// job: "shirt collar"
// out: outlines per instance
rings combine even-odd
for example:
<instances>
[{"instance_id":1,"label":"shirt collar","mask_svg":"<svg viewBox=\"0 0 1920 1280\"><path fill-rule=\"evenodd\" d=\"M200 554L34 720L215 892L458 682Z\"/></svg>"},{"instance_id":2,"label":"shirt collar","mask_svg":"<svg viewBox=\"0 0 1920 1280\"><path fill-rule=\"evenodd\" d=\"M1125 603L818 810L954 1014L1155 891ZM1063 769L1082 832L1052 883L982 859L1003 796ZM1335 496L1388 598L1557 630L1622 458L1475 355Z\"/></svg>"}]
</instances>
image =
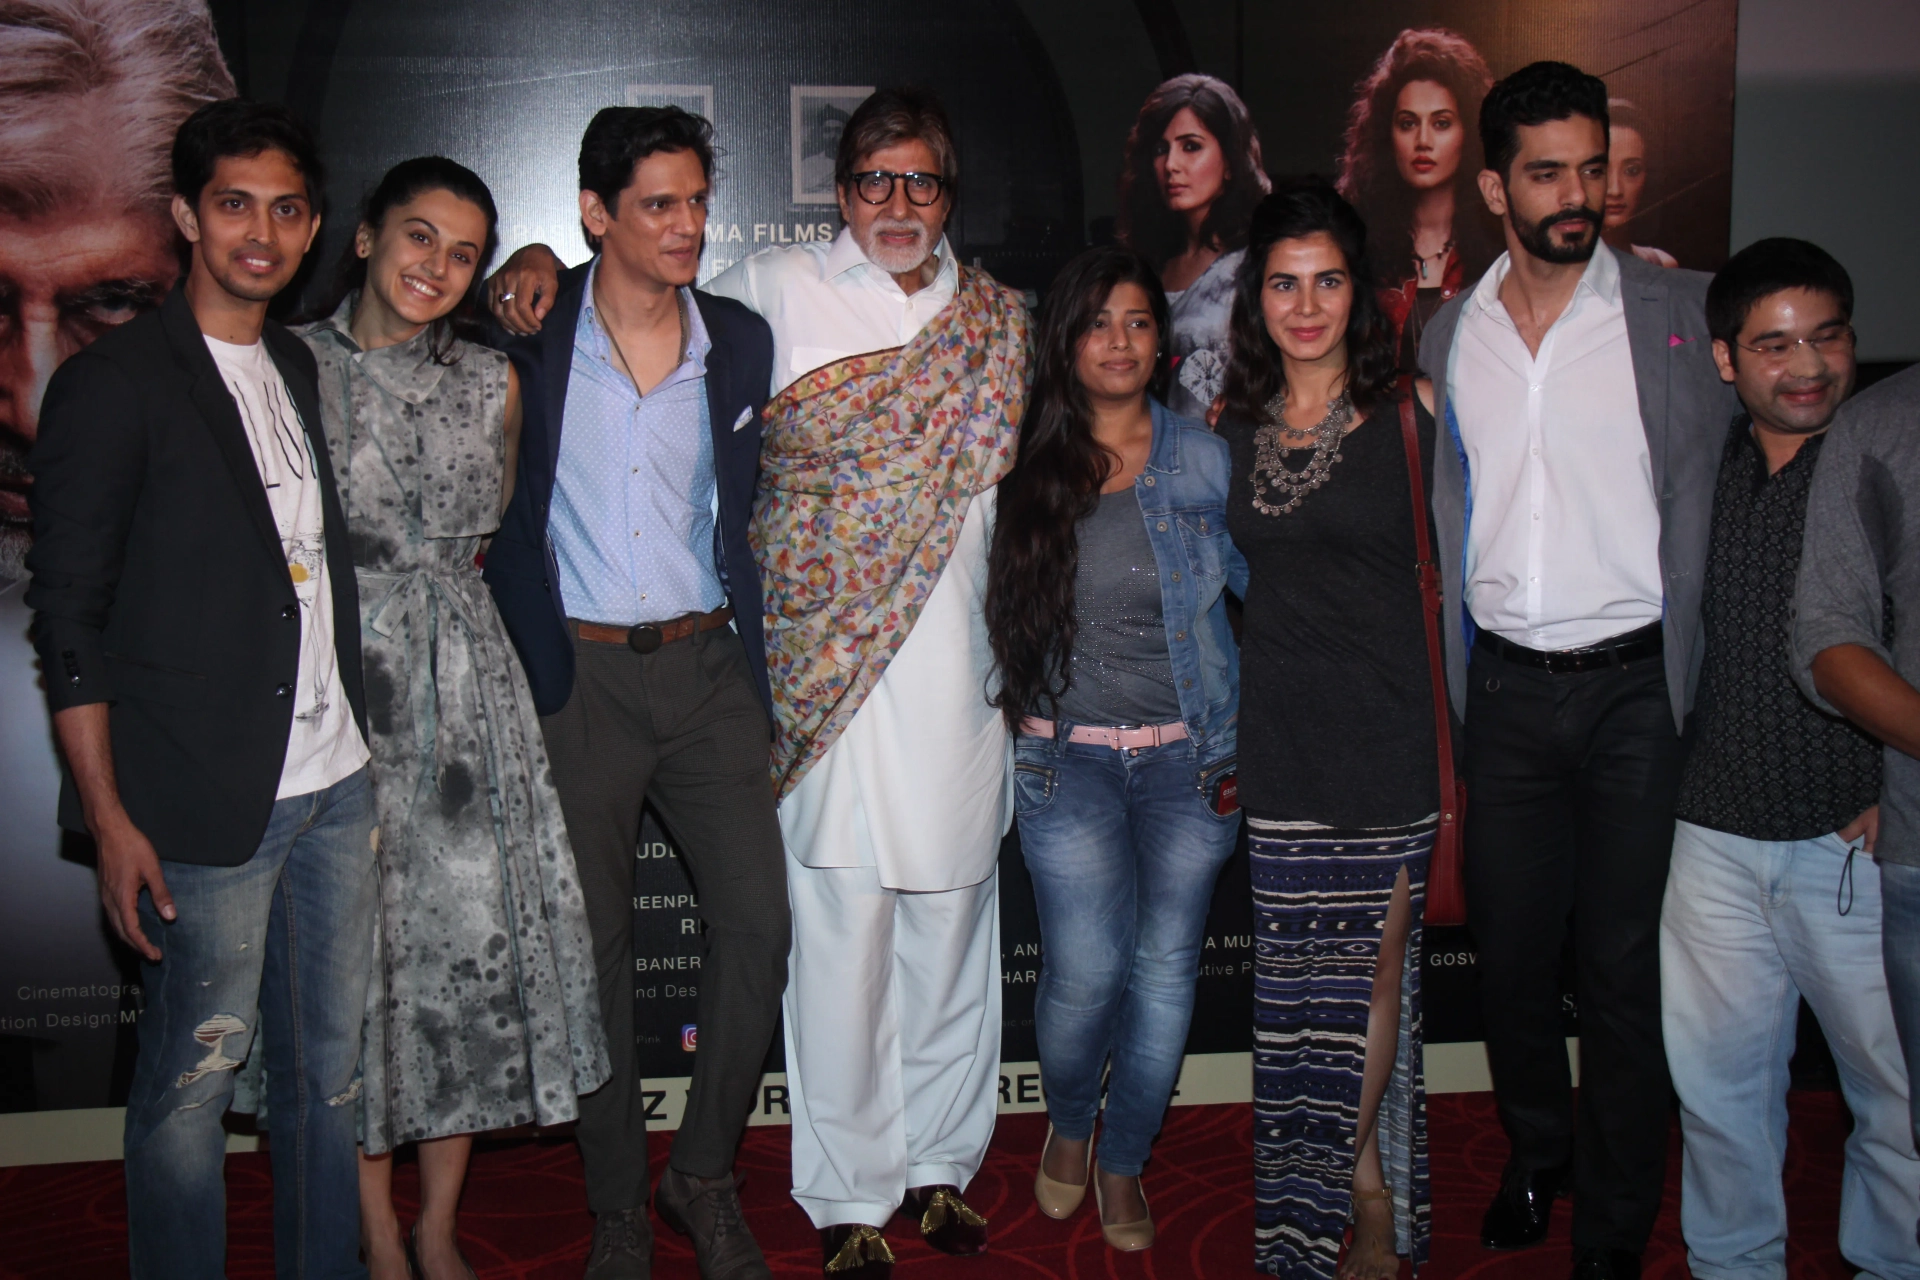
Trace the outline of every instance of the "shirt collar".
<instances>
[{"instance_id":1,"label":"shirt collar","mask_svg":"<svg viewBox=\"0 0 1920 1280\"><path fill-rule=\"evenodd\" d=\"M580 313L576 328L576 346L601 361L611 364L611 346L607 332L597 318L593 289L600 258L597 254L591 261L583 293ZM691 374L704 377L706 357L713 345L691 287L682 286L679 291L687 316L687 346L683 354L683 364L692 363Z\"/></svg>"},{"instance_id":2,"label":"shirt collar","mask_svg":"<svg viewBox=\"0 0 1920 1280\"><path fill-rule=\"evenodd\" d=\"M431 394L446 371L446 367L433 357L431 325L405 341L370 351L363 351L353 337L350 328L353 311L361 292L356 289L346 295L331 315L312 326L311 332L330 335L369 378L391 394L410 404L420 404Z\"/></svg>"},{"instance_id":3,"label":"shirt collar","mask_svg":"<svg viewBox=\"0 0 1920 1280\"><path fill-rule=\"evenodd\" d=\"M1605 306L1619 306L1621 294L1621 278L1619 264L1611 248L1603 242L1597 245L1575 289L1576 298L1583 291L1593 296ZM1472 292L1467 305L1469 309L1492 313L1501 308L1500 290L1512 265L1510 252L1503 252L1485 273Z\"/></svg>"},{"instance_id":4,"label":"shirt collar","mask_svg":"<svg viewBox=\"0 0 1920 1280\"><path fill-rule=\"evenodd\" d=\"M825 282L862 267L870 268L871 272L891 281L892 277L871 262L852 235L850 227L842 226L821 263L821 279ZM957 267L949 242L943 233L934 250L938 263L936 277L932 287L937 287L957 281Z\"/></svg>"}]
</instances>

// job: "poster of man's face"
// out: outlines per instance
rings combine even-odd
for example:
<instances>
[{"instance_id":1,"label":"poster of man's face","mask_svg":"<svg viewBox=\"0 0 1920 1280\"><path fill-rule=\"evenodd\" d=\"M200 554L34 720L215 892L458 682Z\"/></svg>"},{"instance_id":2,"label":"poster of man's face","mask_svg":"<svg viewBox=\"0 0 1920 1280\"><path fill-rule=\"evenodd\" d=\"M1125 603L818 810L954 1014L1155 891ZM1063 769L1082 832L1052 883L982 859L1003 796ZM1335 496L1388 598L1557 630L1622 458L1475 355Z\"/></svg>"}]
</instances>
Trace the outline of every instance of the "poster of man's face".
<instances>
[{"instance_id":1,"label":"poster of man's face","mask_svg":"<svg viewBox=\"0 0 1920 1280\"><path fill-rule=\"evenodd\" d=\"M40 408L49 378L64 360L114 327L160 304L181 270L175 229L168 213L168 152L176 126L197 106L234 93L203 0L26 0L8 6L0 20L0 256L0 583L20 578L30 535L28 452L38 434Z\"/></svg>"},{"instance_id":2,"label":"poster of man's face","mask_svg":"<svg viewBox=\"0 0 1920 1280\"><path fill-rule=\"evenodd\" d=\"M871 87L794 85L791 89L792 200L797 204L831 204L835 202L834 171L840 137L855 108L873 91Z\"/></svg>"}]
</instances>

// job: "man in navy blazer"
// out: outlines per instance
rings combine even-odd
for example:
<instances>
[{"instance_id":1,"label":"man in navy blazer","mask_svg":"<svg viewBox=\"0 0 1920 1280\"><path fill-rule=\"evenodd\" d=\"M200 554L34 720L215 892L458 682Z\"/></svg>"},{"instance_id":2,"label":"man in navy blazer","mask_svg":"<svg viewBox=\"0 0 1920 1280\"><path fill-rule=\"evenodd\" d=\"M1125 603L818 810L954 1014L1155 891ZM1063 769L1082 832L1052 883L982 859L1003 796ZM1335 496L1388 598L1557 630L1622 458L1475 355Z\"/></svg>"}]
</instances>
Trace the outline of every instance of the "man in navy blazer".
<instances>
[{"instance_id":1,"label":"man in navy blazer","mask_svg":"<svg viewBox=\"0 0 1920 1280\"><path fill-rule=\"evenodd\" d=\"M711 126L679 108L614 107L597 113L581 142L579 208L597 256L563 275L551 304L525 298L546 323L505 345L523 380L524 421L515 494L486 559L485 576L528 673L588 906L613 1078L581 1101L577 1133L595 1225L588 1280L642 1280L650 1274L645 1110L634 1062L632 896L642 803L655 805L692 873L707 937L699 999L699 1042L684 1117L656 1198L663 1220L691 1237L703 1278L768 1277L767 1266L740 1213L731 1171L785 988L790 929L781 838L769 773L770 703L762 637L762 592L746 535L759 462L759 412L769 385L773 343L766 323L738 303L692 290L702 248L712 167Z\"/></svg>"}]
</instances>

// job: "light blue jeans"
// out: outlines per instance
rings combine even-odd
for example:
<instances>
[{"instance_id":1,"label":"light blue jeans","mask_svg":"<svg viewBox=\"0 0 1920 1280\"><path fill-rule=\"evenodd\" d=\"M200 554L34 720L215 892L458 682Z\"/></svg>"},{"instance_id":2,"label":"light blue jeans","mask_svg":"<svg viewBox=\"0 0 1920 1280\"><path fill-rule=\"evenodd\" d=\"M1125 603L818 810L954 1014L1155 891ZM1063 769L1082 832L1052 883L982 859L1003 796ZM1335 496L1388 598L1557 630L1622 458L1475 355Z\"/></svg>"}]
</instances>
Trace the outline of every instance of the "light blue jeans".
<instances>
[{"instance_id":1,"label":"light blue jeans","mask_svg":"<svg viewBox=\"0 0 1920 1280\"><path fill-rule=\"evenodd\" d=\"M218 1280L226 1275L225 1132L221 1122L257 1028L262 1033L268 1092L276 1270L281 1280L364 1280L368 1269L360 1262L356 1134L359 1059L377 908L375 814L367 772L363 769L328 789L276 802L260 846L249 861L233 868L162 862L178 919L164 924L144 893L140 901L141 927L163 959L142 965L146 999L126 1116L125 1147L131 1269L134 1280Z\"/></svg>"},{"instance_id":2,"label":"light blue jeans","mask_svg":"<svg viewBox=\"0 0 1920 1280\"><path fill-rule=\"evenodd\" d=\"M1662 1018L1667 1056L1680 1103L1684 1144L1681 1222L1692 1274L1700 1280L1786 1280L1787 1217L1781 1175L1787 1145L1789 1062L1795 1047L1798 1001L1804 994L1825 1032L1855 1124L1844 1153L1839 1249L1867 1280L1919 1280L1920 1167L1909 1122L1908 1087L1882 960L1880 881L1867 854L1855 854L1835 835L1794 842L1757 841L1679 822L1661 917Z\"/></svg>"},{"instance_id":3,"label":"light blue jeans","mask_svg":"<svg viewBox=\"0 0 1920 1280\"><path fill-rule=\"evenodd\" d=\"M1881 861L1880 875L1883 909L1883 956L1894 1016L1909 1080L1920 1070L1920 867ZM1920 1097L1910 1093L1910 1117L1915 1143L1920 1146ZM1915 1238L1920 1241L1920 1217L1915 1219Z\"/></svg>"},{"instance_id":4,"label":"light blue jeans","mask_svg":"<svg viewBox=\"0 0 1920 1280\"><path fill-rule=\"evenodd\" d=\"M1016 808L1022 851L1033 882L1044 951L1035 1004L1036 1036L1049 1119L1062 1138L1089 1139L1101 1107L1101 1072L1112 1059L1097 1160L1104 1171L1125 1177L1140 1174L1178 1078L1191 1016L1208 907L1219 871L1232 852L1241 818L1215 816L1202 791L1204 776L1231 761L1231 749L1210 763L1198 761L1188 740L1134 751L1021 737L1016 748Z\"/></svg>"}]
</instances>

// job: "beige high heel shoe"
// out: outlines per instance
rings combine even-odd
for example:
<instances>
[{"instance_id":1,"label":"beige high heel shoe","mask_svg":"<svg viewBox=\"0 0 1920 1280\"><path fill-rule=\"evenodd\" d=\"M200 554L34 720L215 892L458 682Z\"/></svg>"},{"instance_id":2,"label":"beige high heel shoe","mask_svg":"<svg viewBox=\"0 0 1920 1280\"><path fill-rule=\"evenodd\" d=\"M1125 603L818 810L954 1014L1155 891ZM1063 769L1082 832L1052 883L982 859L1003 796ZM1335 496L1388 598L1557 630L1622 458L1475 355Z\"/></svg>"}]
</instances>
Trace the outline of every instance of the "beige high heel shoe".
<instances>
[{"instance_id":1,"label":"beige high heel shoe","mask_svg":"<svg viewBox=\"0 0 1920 1280\"><path fill-rule=\"evenodd\" d=\"M1039 1208L1046 1216L1061 1221L1071 1216L1080 1208L1086 1194L1086 1180L1077 1185L1052 1179L1045 1172L1045 1155L1054 1133L1050 1123L1035 1176L1034 1195ZM1091 1180L1092 1143L1089 1139L1087 1180Z\"/></svg>"},{"instance_id":2,"label":"beige high heel shoe","mask_svg":"<svg viewBox=\"0 0 1920 1280\"><path fill-rule=\"evenodd\" d=\"M1148 1216L1134 1222L1111 1224L1106 1221L1104 1209L1104 1198L1100 1190L1097 1172L1090 1169L1089 1180L1094 1186L1096 1202L1100 1215L1103 1238L1108 1246L1118 1251L1133 1252L1149 1249L1155 1241L1155 1227L1149 1210ZM1141 1193L1143 1204L1145 1199L1142 1185Z\"/></svg>"}]
</instances>

